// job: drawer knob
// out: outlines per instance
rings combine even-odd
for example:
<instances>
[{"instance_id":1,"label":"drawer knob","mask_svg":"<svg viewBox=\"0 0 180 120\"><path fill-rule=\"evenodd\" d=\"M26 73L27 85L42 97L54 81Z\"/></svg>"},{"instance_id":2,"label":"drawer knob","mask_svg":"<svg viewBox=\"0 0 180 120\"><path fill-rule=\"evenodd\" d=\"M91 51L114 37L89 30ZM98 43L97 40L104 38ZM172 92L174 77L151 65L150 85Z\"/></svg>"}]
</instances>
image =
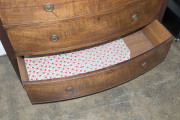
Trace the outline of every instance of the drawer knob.
<instances>
[{"instance_id":1,"label":"drawer knob","mask_svg":"<svg viewBox=\"0 0 180 120\"><path fill-rule=\"evenodd\" d=\"M136 21L138 18L138 14L134 14L131 19L132 21Z\"/></svg>"},{"instance_id":2,"label":"drawer knob","mask_svg":"<svg viewBox=\"0 0 180 120\"><path fill-rule=\"evenodd\" d=\"M52 12L54 9L54 5L50 3L46 3L44 6L44 10L47 12Z\"/></svg>"},{"instance_id":3,"label":"drawer knob","mask_svg":"<svg viewBox=\"0 0 180 120\"><path fill-rule=\"evenodd\" d=\"M144 62L142 65L143 69L144 68L147 66L148 62Z\"/></svg>"},{"instance_id":4,"label":"drawer knob","mask_svg":"<svg viewBox=\"0 0 180 120\"><path fill-rule=\"evenodd\" d=\"M74 88L72 87L67 87L65 90L68 95L73 95L74 93Z\"/></svg>"},{"instance_id":5,"label":"drawer knob","mask_svg":"<svg viewBox=\"0 0 180 120\"><path fill-rule=\"evenodd\" d=\"M51 35L50 38L51 41L56 42L59 40L59 36L54 34L55 35Z\"/></svg>"}]
</instances>

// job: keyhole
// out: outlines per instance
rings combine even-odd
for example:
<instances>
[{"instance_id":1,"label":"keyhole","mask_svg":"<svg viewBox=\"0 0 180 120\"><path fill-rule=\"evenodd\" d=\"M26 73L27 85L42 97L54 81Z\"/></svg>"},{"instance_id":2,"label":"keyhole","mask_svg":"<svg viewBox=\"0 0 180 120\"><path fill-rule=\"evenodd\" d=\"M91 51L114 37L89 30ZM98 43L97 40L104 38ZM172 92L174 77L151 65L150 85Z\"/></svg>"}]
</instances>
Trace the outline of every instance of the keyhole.
<instances>
[{"instance_id":1,"label":"keyhole","mask_svg":"<svg viewBox=\"0 0 180 120\"><path fill-rule=\"evenodd\" d=\"M97 22L100 22L100 18L97 18Z\"/></svg>"}]
</instances>

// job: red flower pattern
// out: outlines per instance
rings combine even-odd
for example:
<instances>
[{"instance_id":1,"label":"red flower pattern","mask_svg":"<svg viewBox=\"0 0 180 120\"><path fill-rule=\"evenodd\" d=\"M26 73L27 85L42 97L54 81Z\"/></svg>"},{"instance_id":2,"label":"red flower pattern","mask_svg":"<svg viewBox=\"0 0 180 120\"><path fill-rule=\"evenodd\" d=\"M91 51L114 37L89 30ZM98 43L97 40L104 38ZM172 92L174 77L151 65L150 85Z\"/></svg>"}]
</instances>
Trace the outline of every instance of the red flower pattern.
<instances>
[{"instance_id":1,"label":"red flower pattern","mask_svg":"<svg viewBox=\"0 0 180 120\"><path fill-rule=\"evenodd\" d=\"M130 51L122 39L121 39L102 45L88 49L83 50L70 53L42 57L30 58L24 58L27 71L29 78L30 81L51 79L58 78L59 78L76 75L93 71L101 69L130 59Z\"/></svg>"}]
</instances>

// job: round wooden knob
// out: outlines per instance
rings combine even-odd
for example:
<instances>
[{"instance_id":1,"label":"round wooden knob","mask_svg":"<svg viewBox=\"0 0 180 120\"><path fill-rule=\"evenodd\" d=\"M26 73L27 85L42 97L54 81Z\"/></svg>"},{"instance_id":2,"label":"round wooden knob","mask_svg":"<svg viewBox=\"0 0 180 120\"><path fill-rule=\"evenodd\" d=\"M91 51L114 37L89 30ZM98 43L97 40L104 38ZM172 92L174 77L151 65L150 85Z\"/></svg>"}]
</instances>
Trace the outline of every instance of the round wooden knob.
<instances>
[{"instance_id":1,"label":"round wooden knob","mask_svg":"<svg viewBox=\"0 0 180 120\"><path fill-rule=\"evenodd\" d=\"M131 19L131 21L136 21L138 18L138 14L134 14Z\"/></svg>"},{"instance_id":2,"label":"round wooden knob","mask_svg":"<svg viewBox=\"0 0 180 120\"><path fill-rule=\"evenodd\" d=\"M54 9L54 5L50 3L46 3L44 6L44 10L47 12L52 12Z\"/></svg>"},{"instance_id":3,"label":"round wooden knob","mask_svg":"<svg viewBox=\"0 0 180 120\"><path fill-rule=\"evenodd\" d=\"M59 40L59 36L54 34L55 35L51 35L50 38L51 41L56 42Z\"/></svg>"},{"instance_id":4,"label":"round wooden knob","mask_svg":"<svg viewBox=\"0 0 180 120\"><path fill-rule=\"evenodd\" d=\"M68 95L73 95L74 93L74 88L72 87L67 87L65 90Z\"/></svg>"}]
</instances>

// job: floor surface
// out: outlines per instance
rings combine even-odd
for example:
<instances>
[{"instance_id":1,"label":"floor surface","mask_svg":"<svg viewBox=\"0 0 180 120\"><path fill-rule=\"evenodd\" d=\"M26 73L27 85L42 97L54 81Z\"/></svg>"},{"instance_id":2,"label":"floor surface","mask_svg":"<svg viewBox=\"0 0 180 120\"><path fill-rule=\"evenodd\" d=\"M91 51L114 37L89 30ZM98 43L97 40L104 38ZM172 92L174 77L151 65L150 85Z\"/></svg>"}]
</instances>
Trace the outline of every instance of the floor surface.
<instances>
[{"instance_id":1,"label":"floor surface","mask_svg":"<svg viewBox=\"0 0 180 120\"><path fill-rule=\"evenodd\" d=\"M85 97L67 101L43 104L32 105L28 98L15 73L7 57L8 56L4 56L0 57L0 120L180 120L180 43L174 43L171 47L166 60L153 69L141 76L129 82L109 90Z\"/></svg>"}]
</instances>

